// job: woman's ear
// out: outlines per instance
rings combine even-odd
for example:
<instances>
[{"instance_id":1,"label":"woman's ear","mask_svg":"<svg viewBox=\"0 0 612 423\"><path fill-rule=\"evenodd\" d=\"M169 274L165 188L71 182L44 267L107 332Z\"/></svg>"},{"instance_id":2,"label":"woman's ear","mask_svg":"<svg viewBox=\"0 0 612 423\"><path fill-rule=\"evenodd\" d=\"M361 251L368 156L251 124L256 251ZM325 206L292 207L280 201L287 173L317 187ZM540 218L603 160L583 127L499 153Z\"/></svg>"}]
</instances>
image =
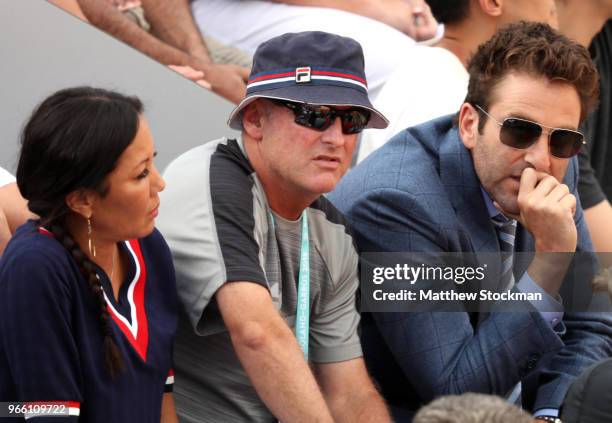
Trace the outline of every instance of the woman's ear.
<instances>
[{"instance_id":1,"label":"woman's ear","mask_svg":"<svg viewBox=\"0 0 612 423\"><path fill-rule=\"evenodd\" d=\"M69 209L87 219L91 217L93 213L93 207L98 194L92 190L86 189L78 189L68 194L65 198L65 202Z\"/></svg>"}]
</instances>

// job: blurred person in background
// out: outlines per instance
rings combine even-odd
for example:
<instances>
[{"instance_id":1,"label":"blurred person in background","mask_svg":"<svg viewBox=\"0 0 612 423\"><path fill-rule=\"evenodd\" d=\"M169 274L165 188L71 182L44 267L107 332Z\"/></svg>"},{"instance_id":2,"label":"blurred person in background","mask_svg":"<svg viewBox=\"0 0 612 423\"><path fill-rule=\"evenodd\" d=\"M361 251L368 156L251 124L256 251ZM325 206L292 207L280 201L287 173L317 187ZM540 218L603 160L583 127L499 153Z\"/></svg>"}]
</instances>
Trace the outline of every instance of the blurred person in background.
<instances>
[{"instance_id":1,"label":"blurred person in background","mask_svg":"<svg viewBox=\"0 0 612 423\"><path fill-rule=\"evenodd\" d=\"M308 31L322 31L352 38L361 44L365 57L369 96L374 100L388 77L405 56L409 56L416 39L429 38L435 35L438 25L424 0L367 0L361 1L345 0L192 0L190 4L193 15L202 33L215 38L224 43L252 53L262 42L285 33Z\"/></svg>"},{"instance_id":2,"label":"blurred person in background","mask_svg":"<svg viewBox=\"0 0 612 423\"><path fill-rule=\"evenodd\" d=\"M530 415L514 405L497 396L471 393L467 393L460 395L451 395L442 397L433 401L419 410L414 419L413 423L532 423L533 419Z\"/></svg>"},{"instance_id":3,"label":"blurred person in background","mask_svg":"<svg viewBox=\"0 0 612 423\"><path fill-rule=\"evenodd\" d=\"M580 171L579 192L586 219L596 251L604 253L612 253L612 208L610 204L612 196L612 0L557 0L560 30L589 49L591 55L600 75L600 92L598 108L590 114L581 128L588 142L579 155ZM605 255L601 255L608 266L612 266L612 260Z\"/></svg>"}]
</instances>

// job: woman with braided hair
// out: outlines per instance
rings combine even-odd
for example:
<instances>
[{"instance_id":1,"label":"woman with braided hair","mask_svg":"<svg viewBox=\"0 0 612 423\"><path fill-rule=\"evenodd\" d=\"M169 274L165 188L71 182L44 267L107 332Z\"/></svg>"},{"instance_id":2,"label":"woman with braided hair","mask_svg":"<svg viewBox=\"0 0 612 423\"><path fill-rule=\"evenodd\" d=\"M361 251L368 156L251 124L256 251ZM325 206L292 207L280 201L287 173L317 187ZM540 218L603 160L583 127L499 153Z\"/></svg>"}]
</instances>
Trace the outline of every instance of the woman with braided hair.
<instances>
[{"instance_id":1,"label":"woman with braided hair","mask_svg":"<svg viewBox=\"0 0 612 423\"><path fill-rule=\"evenodd\" d=\"M153 162L155 154L151 134L138 99L102 89L79 87L58 91L42 102L35 110L23 130L21 152L17 172L17 184L31 211L40 217L21 226L10 241L0 262L0 402L24 402L25 418L36 416L36 421L137 422L175 422L176 418L172 396L172 346L176 328L178 308L173 267L168 247L154 225L159 203L158 194L165 185Z\"/></svg>"}]
</instances>

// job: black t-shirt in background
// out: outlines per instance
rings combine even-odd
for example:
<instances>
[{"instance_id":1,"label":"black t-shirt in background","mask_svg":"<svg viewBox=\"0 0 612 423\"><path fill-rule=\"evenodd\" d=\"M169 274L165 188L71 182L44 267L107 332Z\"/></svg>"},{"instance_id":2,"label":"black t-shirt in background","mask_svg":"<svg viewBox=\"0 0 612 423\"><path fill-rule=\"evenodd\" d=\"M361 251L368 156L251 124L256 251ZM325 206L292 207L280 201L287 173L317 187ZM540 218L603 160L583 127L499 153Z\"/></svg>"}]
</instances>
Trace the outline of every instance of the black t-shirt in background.
<instances>
[{"instance_id":1,"label":"black t-shirt in background","mask_svg":"<svg viewBox=\"0 0 612 423\"><path fill-rule=\"evenodd\" d=\"M598 109L588 116L581 129L585 135L587 143L579 153L580 177L578 189L583 208L587 209L596 205L607 198L612 201L612 52L612 20L608 20L601 32L593 39L590 48L592 58L600 74L601 86L600 103Z\"/></svg>"}]
</instances>

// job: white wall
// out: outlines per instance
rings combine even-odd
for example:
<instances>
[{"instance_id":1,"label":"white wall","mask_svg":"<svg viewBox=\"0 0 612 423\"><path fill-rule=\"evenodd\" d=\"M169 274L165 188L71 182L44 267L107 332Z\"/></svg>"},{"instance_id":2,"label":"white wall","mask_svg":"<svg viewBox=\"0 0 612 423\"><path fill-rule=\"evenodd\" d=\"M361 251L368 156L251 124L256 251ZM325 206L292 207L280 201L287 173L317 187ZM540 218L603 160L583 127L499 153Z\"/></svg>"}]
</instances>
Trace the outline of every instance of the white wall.
<instances>
[{"instance_id":1,"label":"white wall","mask_svg":"<svg viewBox=\"0 0 612 423\"><path fill-rule=\"evenodd\" d=\"M177 155L193 146L225 135L236 136L225 124L232 107L230 103L189 81L137 51L43 0L3 0L0 11L0 165L13 173L16 167L19 150L18 139L21 128L35 106L48 95L61 88L79 85L89 85L112 89L139 97L144 103L159 155L156 163L161 170Z\"/></svg>"}]
</instances>

